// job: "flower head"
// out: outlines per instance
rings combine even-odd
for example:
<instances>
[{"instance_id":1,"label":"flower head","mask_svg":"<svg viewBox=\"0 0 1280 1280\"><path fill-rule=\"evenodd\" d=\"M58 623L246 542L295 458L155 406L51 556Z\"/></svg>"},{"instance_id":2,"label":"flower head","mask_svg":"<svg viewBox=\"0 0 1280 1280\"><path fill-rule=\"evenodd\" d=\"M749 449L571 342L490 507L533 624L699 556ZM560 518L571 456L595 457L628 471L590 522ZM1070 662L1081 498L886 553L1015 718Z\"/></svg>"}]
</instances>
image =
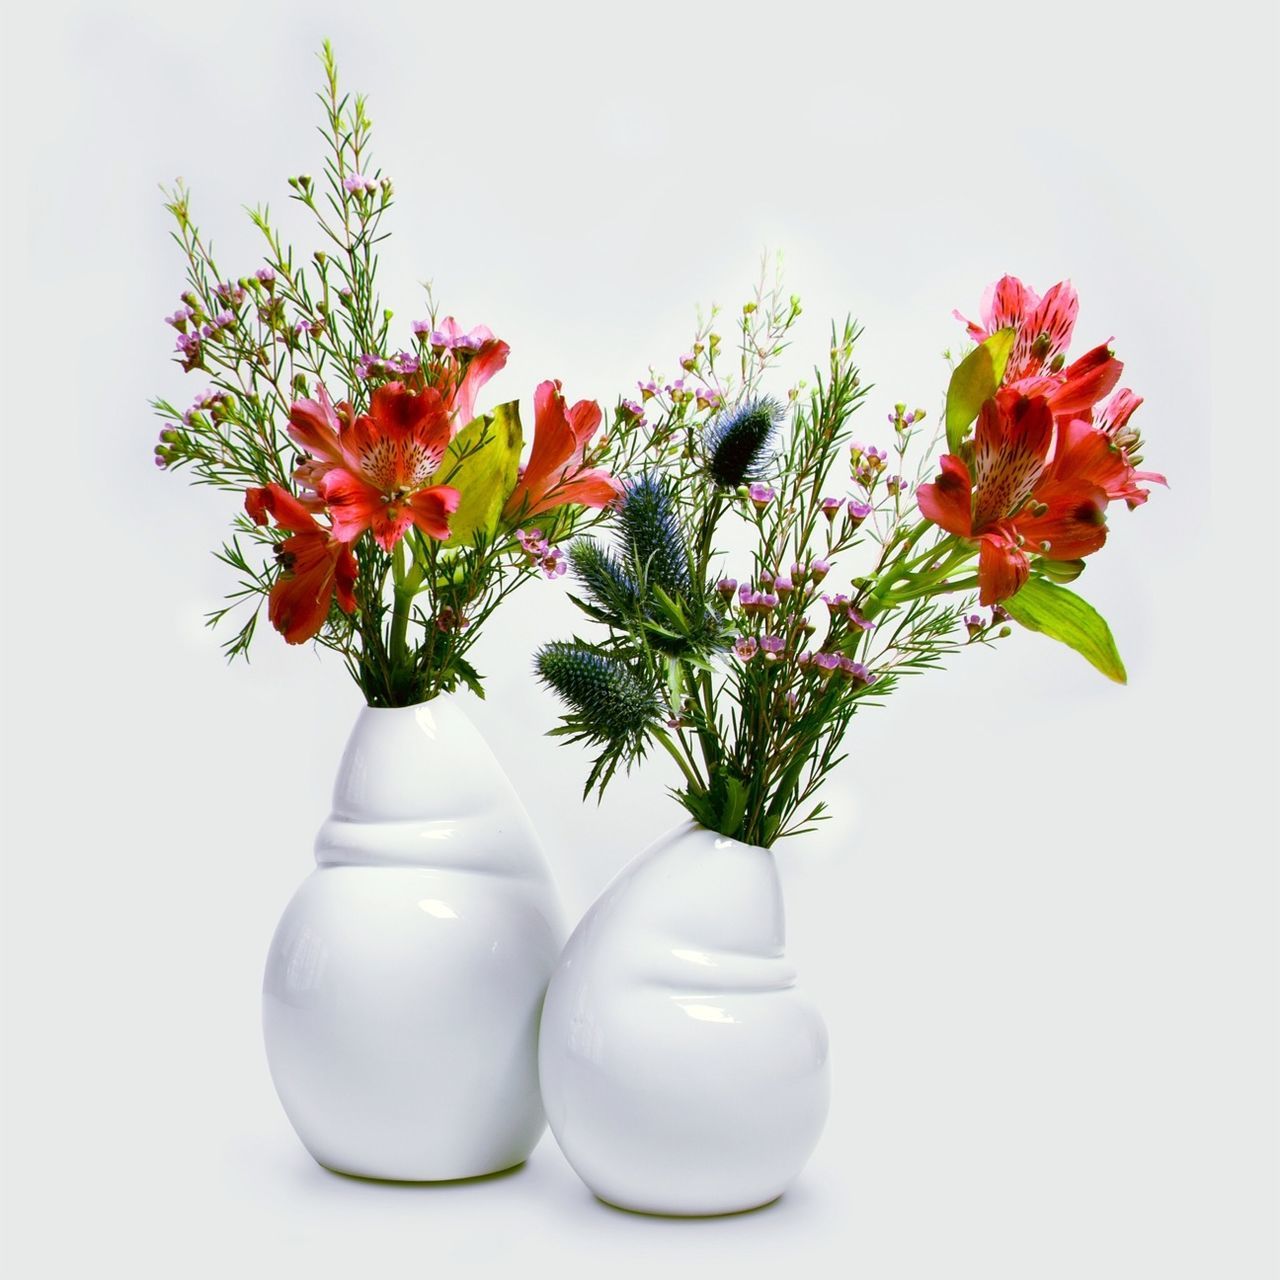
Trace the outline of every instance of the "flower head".
<instances>
[{"instance_id":1,"label":"flower head","mask_svg":"<svg viewBox=\"0 0 1280 1280\"><path fill-rule=\"evenodd\" d=\"M390 551L412 524L428 537L446 541L449 536L448 517L457 509L461 496L456 488L430 483L440 466L452 434L448 413L434 388L415 393L394 381L374 389L368 414L356 416L347 403L334 407L322 391L319 401L300 400L291 408L289 434L311 457L299 468L298 481L321 498L331 512L335 537L351 543L368 528L384 551Z\"/></svg>"},{"instance_id":2,"label":"flower head","mask_svg":"<svg viewBox=\"0 0 1280 1280\"><path fill-rule=\"evenodd\" d=\"M873 508L867 503L858 499L852 498L847 501L846 512L846 517L852 528L856 530L871 515Z\"/></svg>"},{"instance_id":3,"label":"flower head","mask_svg":"<svg viewBox=\"0 0 1280 1280\"><path fill-rule=\"evenodd\" d=\"M756 656L758 649L758 642L753 636L742 636L735 642L734 649L737 656L743 663L748 662Z\"/></svg>"},{"instance_id":4,"label":"flower head","mask_svg":"<svg viewBox=\"0 0 1280 1280\"><path fill-rule=\"evenodd\" d=\"M563 552L559 547L549 547L540 557L539 566L545 578L552 580L561 576L567 571L568 565Z\"/></svg>"},{"instance_id":5,"label":"flower head","mask_svg":"<svg viewBox=\"0 0 1280 1280\"><path fill-rule=\"evenodd\" d=\"M706 427L703 436L707 473L715 483L726 488L734 488L757 478L769 459L779 423L783 412L779 403L769 398L761 398L744 402L735 409L722 411ZM752 485L752 489L768 487ZM708 393L700 391L699 396L703 397Z\"/></svg>"},{"instance_id":6,"label":"flower head","mask_svg":"<svg viewBox=\"0 0 1280 1280\"><path fill-rule=\"evenodd\" d=\"M529 518L569 503L600 509L618 500L623 492L621 484L605 470L587 465L587 449L603 418L598 402L582 400L568 407L558 381L544 381L535 391L535 437L529 459L504 509L508 518Z\"/></svg>"},{"instance_id":7,"label":"flower head","mask_svg":"<svg viewBox=\"0 0 1280 1280\"><path fill-rule=\"evenodd\" d=\"M333 530L322 527L296 497L276 483L263 488L249 489L245 496L245 509L256 524L267 525L269 517L291 534L274 548L281 571L269 594L268 618L289 644L300 644L318 634L327 619L335 596L342 610L351 614L356 606L354 591L358 568L350 547L336 537Z\"/></svg>"},{"instance_id":8,"label":"flower head","mask_svg":"<svg viewBox=\"0 0 1280 1280\"><path fill-rule=\"evenodd\" d=\"M1075 560L1099 550L1107 537L1105 512L1109 496L1103 482L1113 481L1114 460L1106 435L1083 422L1061 434L1050 462L1055 433L1053 409L1045 396L1028 397L1011 388L1003 390L982 406L975 435L973 471L960 456L943 455L939 477L916 492L919 508L926 517L949 532L978 542L980 602L990 605L1015 594L1030 576L1030 553L1054 560Z\"/></svg>"}]
</instances>

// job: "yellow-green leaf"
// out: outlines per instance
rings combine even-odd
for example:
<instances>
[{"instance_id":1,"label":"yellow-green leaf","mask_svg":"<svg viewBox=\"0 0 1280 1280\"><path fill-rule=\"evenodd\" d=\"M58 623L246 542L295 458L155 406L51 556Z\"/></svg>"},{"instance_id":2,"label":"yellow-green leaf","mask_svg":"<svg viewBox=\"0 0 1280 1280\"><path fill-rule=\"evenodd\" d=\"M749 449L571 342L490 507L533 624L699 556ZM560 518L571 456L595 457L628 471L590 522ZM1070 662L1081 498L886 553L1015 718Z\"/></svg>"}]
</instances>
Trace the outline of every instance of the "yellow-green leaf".
<instances>
[{"instance_id":1,"label":"yellow-green leaf","mask_svg":"<svg viewBox=\"0 0 1280 1280\"><path fill-rule=\"evenodd\" d=\"M1072 591L1032 576L1014 596L1002 602L1008 613L1025 628L1041 632L1068 645L1114 682L1127 683L1126 671L1107 623L1095 609Z\"/></svg>"},{"instance_id":2,"label":"yellow-green leaf","mask_svg":"<svg viewBox=\"0 0 1280 1280\"><path fill-rule=\"evenodd\" d=\"M945 419L948 449L952 454L956 453L985 401L991 398L999 387L1015 340L1015 329L1005 328L993 334L966 356L953 371L947 393Z\"/></svg>"},{"instance_id":3,"label":"yellow-green leaf","mask_svg":"<svg viewBox=\"0 0 1280 1280\"><path fill-rule=\"evenodd\" d=\"M491 535L495 530L503 507L515 486L522 445L522 434L518 402L497 405L492 416L479 417L462 429L450 444L443 462L435 477L435 483L448 484L458 489L461 495L459 507L450 518L451 536L444 546L454 547L472 544L478 534Z\"/></svg>"}]
</instances>

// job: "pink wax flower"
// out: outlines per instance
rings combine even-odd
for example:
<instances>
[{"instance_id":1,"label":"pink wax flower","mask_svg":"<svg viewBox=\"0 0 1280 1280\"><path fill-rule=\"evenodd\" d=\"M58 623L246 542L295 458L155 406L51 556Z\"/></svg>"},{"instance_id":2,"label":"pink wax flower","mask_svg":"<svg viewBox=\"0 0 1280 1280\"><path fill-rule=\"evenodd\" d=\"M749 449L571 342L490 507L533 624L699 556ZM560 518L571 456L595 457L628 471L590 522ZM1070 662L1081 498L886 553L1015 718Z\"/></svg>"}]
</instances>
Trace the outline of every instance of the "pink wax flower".
<instances>
[{"instance_id":1,"label":"pink wax flower","mask_svg":"<svg viewBox=\"0 0 1280 1280\"><path fill-rule=\"evenodd\" d=\"M840 668L840 657L833 653L820 652L814 655L813 664L820 676L827 679Z\"/></svg>"},{"instance_id":2,"label":"pink wax flower","mask_svg":"<svg viewBox=\"0 0 1280 1280\"><path fill-rule=\"evenodd\" d=\"M734 649L738 658L745 663L755 657L758 647L756 639L750 636L741 637L735 642Z\"/></svg>"},{"instance_id":3,"label":"pink wax flower","mask_svg":"<svg viewBox=\"0 0 1280 1280\"><path fill-rule=\"evenodd\" d=\"M849 499L846 509L848 521L855 530L871 515L872 507L867 503L858 499Z\"/></svg>"},{"instance_id":4,"label":"pink wax flower","mask_svg":"<svg viewBox=\"0 0 1280 1280\"><path fill-rule=\"evenodd\" d=\"M751 502L758 511L764 510L775 497L775 491L769 485L761 483L752 483L748 489L748 495Z\"/></svg>"},{"instance_id":5,"label":"pink wax flower","mask_svg":"<svg viewBox=\"0 0 1280 1280\"><path fill-rule=\"evenodd\" d=\"M515 536L522 549L531 561L540 559L548 549L545 536L541 530L534 528L517 530Z\"/></svg>"},{"instance_id":6,"label":"pink wax flower","mask_svg":"<svg viewBox=\"0 0 1280 1280\"><path fill-rule=\"evenodd\" d=\"M540 561L540 567L543 574L548 580L553 580L563 575L567 570L568 566L562 550L558 547L552 547L542 557Z\"/></svg>"},{"instance_id":7,"label":"pink wax flower","mask_svg":"<svg viewBox=\"0 0 1280 1280\"><path fill-rule=\"evenodd\" d=\"M778 635L765 635L760 642L760 647L767 661L775 661L784 656L786 645L785 639Z\"/></svg>"}]
</instances>

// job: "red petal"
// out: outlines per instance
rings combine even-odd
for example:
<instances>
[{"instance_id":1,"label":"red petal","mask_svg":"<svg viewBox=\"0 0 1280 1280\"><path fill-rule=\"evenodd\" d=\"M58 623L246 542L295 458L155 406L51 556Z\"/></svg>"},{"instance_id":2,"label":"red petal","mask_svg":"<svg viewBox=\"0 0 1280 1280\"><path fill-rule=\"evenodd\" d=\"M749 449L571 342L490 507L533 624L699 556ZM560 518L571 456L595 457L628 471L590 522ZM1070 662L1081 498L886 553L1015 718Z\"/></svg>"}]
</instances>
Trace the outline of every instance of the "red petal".
<instances>
[{"instance_id":1,"label":"red petal","mask_svg":"<svg viewBox=\"0 0 1280 1280\"><path fill-rule=\"evenodd\" d=\"M250 488L245 493L244 503L246 511L255 525L264 526L268 524L271 498L269 490L265 488Z\"/></svg>"},{"instance_id":2,"label":"red petal","mask_svg":"<svg viewBox=\"0 0 1280 1280\"><path fill-rule=\"evenodd\" d=\"M1042 335L1046 335L1049 343L1047 352L1039 358L1041 363L1046 363L1067 350L1078 313L1078 295L1070 282L1066 281L1054 285L1046 293L1031 317L1028 326L1032 343Z\"/></svg>"},{"instance_id":3,"label":"red petal","mask_svg":"<svg viewBox=\"0 0 1280 1280\"><path fill-rule=\"evenodd\" d=\"M573 405L567 412L567 420L576 442L580 448L586 445L599 427L602 420L601 406L595 401L582 400Z\"/></svg>"},{"instance_id":4,"label":"red petal","mask_svg":"<svg viewBox=\"0 0 1280 1280\"><path fill-rule=\"evenodd\" d=\"M1037 500L1048 509L1041 515L1035 516L1025 513L1015 521L1015 527L1025 540L1027 550L1051 560L1074 560L1093 554L1104 545L1107 535L1105 513L1109 496L1100 487L1093 485L1053 488L1046 487L1043 493L1037 490Z\"/></svg>"},{"instance_id":5,"label":"red petal","mask_svg":"<svg viewBox=\"0 0 1280 1280\"><path fill-rule=\"evenodd\" d=\"M322 495L329 507L334 536L341 542L349 543L355 541L372 523L377 514L385 507L385 501L379 491L344 469L334 468L322 478L320 486Z\"/></svg>"},{"instance_id":6,"label":"red petal","mask_svg":"<svg viewBox=\"0 0 1280 1280\"><path fill-rule=\"evenodd\" d=\"M972 536L972 489L969 471L961 459L949 454L940 459L941 472L934 483L919 486L917 493L917 504L925 517L948 532L963 537Z\"/></svg>"},{"instance_id":7,"label":"red petal","mask_svg":"<svg viewBox=\"0 0 1280 1280\"><path fill-rule=\"evenodd\" d=\"M321 400L299 399L290 408L288 433L293 440L313 456L332 463L340 461L341 453L338 435L340 424L326 393L321 387Z\"/></svg>"},{"instance_id":8,"label":"red petal","mask_svg":"<svg viewBox=\"0 0 1280 1280\"><path fill-rule=\"evenodd\" d=\"M457 509L461 499L461 493L453 487L440 485L427 488L412 495L407 501L411 521L427 536L443 541L450 537L448 519Z\"/></svg>"},{"instance_id":9,"label":"red petal","mask_svg":"<svg viewBox=\"0 0 1280 1280\"><path fill-rule=\"evenodd\" d=\"M301 534L285 540L279 549L291 559L291 567L282 574L269 592L268 619L290 644L300 644L317 635L327 618L333 594L335 558L331 548L335 545L319 530L313 533Z\"/></svg>"},{"instance_id":10,"label":"red petal","mask_svg":"<svg viewBox=\"0 0 1280 1280\"><path fill-rule=\"evenodd\" d=\"M340 544L335 564L335 583L339 605L346 613L353 613L356 608L354 588L358 575L358 563L349 545Z\"/></svg>"},{"instance_id":11,"label":"red petal","mask_svg":"<svg viewBox=\"0 0 1280 1280\"><path fill-rule=\"evenodd\" d=\"M1101 344L1082 356L1064 371L1064 381L1049 397L1055 415L1070 415L1089 409L1116 386L1124 367L1122 362L1115 358L1107 344Z\"/></svg>"},{"instance_id":12,"label":"red petal","mask_svg":"<svg viewBox=\"0 0 1280 1280\"><path fill-rule=\"evenodd\" d=\"M498 339L490 339L481 348L469 361L466 372L454 397L452 412L456 420L464 426L475 417L475 402L480 389L506 364L510 349L508 344Z\"/></svg>"},{"instance_id":13,"label":"red petal","mask_svg":"<svg viewBox=\"0 0 1280 1280\"><path fill-rule=\"evenodd\" d=\"M298 534L320 533L320 529L309 510L292 494L277 483L273 483L267 488L268 498L264 500L279 527Z\"/></svg>"},{"instance_id":14,"label":"red petal","mask_svg":"<svg viewBox=\"0 0 1280 1280\"><path fill-rule=\"evenodd\" d=\"M1053 415L1044 397L1028 397L1008 388L982 406L975 435L973 530L979 534L1021 509L1043 471L1045 459L1053 436Z\"/></svg>"},{"instance_id":15,"label":"red petal","mask_svg":"<svg viewBox=\"0 0 1280 1280\"><path fill-rule=\"evenodd\" d=\"M997 532L983 537L980 544L979 571L980 604L992 605L1015 594L1025 583L1029 575L1029 561L1026 555L1006 533Z\"/></svg>"}]
</instances>

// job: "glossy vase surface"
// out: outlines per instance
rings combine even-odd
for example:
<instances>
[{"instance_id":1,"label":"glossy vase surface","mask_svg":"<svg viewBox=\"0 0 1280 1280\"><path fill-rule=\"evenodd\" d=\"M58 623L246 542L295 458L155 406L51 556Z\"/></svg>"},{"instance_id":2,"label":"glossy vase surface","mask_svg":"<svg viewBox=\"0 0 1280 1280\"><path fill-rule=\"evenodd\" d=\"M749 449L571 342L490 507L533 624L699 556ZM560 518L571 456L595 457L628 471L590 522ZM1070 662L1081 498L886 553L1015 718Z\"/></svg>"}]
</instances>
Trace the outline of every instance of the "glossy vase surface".
<instances>
[{"instance_id":1,"label":"glossy vase surface","mask_svg":"<svg viewBox=\"0 0 1280 1280\"><path fill-rule=\"evenodd\" d=\"M453 695L443 695L416 707L361 710L338 770L331 815L315 839L316 868L289 902L271 945L264 980L264 1036L273 1081L289 1120L316 1161L334 1171L389 1180L426 1181L471 1177L513 1167L527 1158L545 1126L536 1077L536 1036L543 994L564 936L561 913L546 862L521 803L491 752Z\"/></svg>"},{"instance_id":2,"label":"glossy vase surface","mask_svg":"<svg viewBox=\"0 0 1280 1280\"><path fill-rule=\"evenodd\" d=\"M569 940L549 986L541 1023L540 1072L544 1103L553 1133L574 1170L598 1197L621 1208L650 1213L691 1216L738 1212L776 1200L799 1173L819 1139L829 1105L828 1038L821 1016L800 991L784 950L784 910L773 854L688 823L657 842L620 873L588 912Z\"/></svg>"}]
</instances>

